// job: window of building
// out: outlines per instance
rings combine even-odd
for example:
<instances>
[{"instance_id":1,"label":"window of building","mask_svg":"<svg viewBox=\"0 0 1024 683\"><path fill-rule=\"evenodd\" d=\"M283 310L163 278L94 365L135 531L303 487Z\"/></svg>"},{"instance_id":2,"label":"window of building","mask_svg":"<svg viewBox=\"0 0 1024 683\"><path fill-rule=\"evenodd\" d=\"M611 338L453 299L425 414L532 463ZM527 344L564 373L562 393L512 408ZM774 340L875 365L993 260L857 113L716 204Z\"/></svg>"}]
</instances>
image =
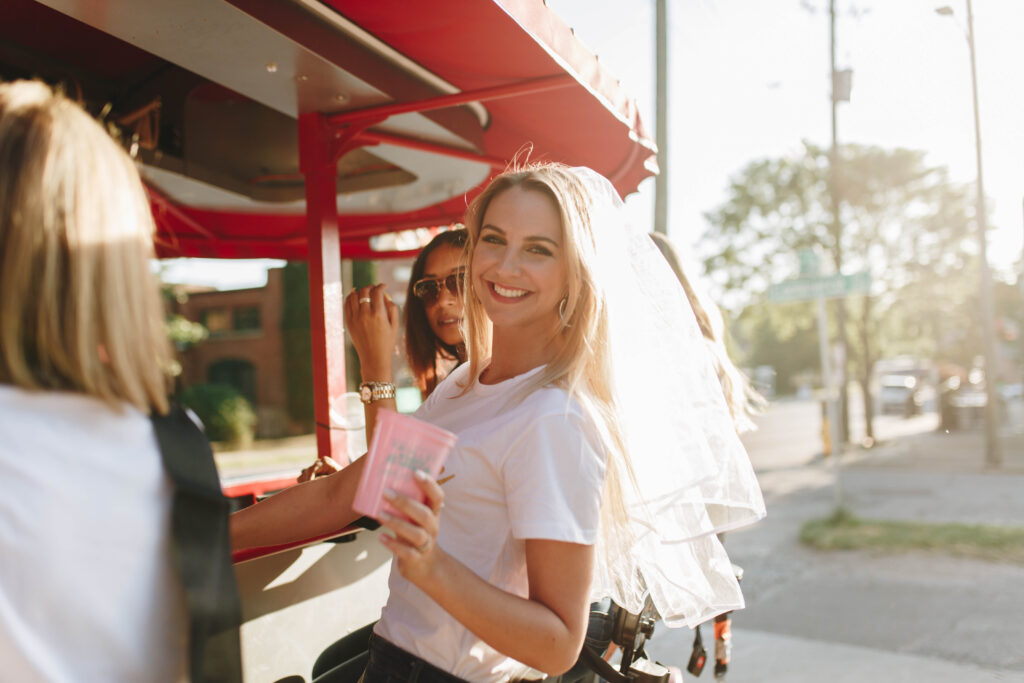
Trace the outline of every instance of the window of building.
<instances>
[{"instance_id":1,"label":"window of building","mask_svg":"<svg viewBox=\"0 0 1024 683\"><path fill-rule=\"evenodd\" d=\"M237 307L233 312L233 330L237 332L252 332L261 330L261 323L260 310L259 306Z\"/></svg>"},{"instance_id":2,"label":"window of building","mask_svg":"<svg viewBox=\"0 0 1024 683\"><path fill-rule=\"evenodd\" d=\"M200 321L208 330L211 337L223 336L231 331L231 319L227 310L223 308L214 308L203 310L200 315Z\"/></svg>"},{"instance_id":3,"label":"window of building","mask_svg":"<svg viewBox=\"0 0 1024 683\"><path fill-rule=\"evenodd\" d=\"M212 384L225 384L234 387L241 395L247 399L254 408L257 406L257 393L256 368L250 361L229 358L216 361L207 368L207 381Z\"/></svg>"}]
</instances>

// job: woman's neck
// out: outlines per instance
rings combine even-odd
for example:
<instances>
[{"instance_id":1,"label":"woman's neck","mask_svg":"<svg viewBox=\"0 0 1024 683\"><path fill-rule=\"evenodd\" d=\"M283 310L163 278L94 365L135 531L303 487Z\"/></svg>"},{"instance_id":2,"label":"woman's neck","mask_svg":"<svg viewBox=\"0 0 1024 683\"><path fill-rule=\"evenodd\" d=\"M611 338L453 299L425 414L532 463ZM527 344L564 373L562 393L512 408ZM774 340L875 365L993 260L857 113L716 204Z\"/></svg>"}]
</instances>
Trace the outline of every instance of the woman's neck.
<instances>
[{"instance_id":1,"label":"woman's neck","mask_svg":"<svg viewBox=\"0 0 1024 683\"><path fill-rule=\"evenodd\" d=\"M492 340L491 359L486 369L481 373L480 380L482 384L494 384L522 374L550 362L558 352L561 341L558 335L553 338L527 339L521 335L511 334L503 334L495 328Z\"/></svg>"}]
</instances>

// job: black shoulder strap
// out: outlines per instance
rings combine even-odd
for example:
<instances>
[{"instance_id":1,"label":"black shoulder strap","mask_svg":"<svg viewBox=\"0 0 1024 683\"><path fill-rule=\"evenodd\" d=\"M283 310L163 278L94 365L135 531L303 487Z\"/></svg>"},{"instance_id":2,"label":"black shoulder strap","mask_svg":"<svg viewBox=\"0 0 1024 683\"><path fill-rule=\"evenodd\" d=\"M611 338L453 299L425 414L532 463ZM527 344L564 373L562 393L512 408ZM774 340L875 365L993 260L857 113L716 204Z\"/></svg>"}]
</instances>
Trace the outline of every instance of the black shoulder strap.
<instances>
[{"instance_id":1,"label":"black shoulder strap","mask_svg":"<svg viewBox=\"0 0 1024 683\"><path fill-rule=\"evenodd\" d=\"M189 647L191 680L195 683L211 681L242 682L239 634L238 630L241 620L240 601L231 559L228 522L229 504L222 492L211 448L204 434L183 409L175 405L167 416L151 416L165 469L175 485L172 513L172 532L175 562L184 585L189 615Z\"/></svg>"}]
</instances>

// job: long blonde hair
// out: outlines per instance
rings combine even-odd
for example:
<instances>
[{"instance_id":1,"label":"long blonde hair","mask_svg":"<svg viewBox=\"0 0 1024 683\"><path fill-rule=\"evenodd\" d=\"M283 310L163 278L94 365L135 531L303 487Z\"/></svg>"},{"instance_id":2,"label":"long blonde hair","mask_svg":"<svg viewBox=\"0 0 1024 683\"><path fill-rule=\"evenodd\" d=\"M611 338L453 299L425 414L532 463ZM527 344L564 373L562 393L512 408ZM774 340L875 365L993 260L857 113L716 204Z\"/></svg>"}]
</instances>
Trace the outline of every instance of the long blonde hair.
<instances>
[{"instance_id":1,"label":"long blonde hair","mask_svg":"<svg viewBox=\"0 0 1024 683\"><path fill-rule=\"evenodd\" d=\"M725 340L726 332L720 311L713 302L704 303L684 272L681 259L672 243L663 234L651 233L651 238L672 269L683 289L696 318L701 333L708 345L729 411L738 430L745 431L751 427L750 416L759 413L765 406L765 399L755 390L746 376L735 365L729 356Z\"/></svg>"},{"instance_id":2,"label":"long blonde hair","mask_svg":"<svg viewBox=\"0 0 1024 683\"><path fill-rule=\"evenodd\" d=\"M20 81L0 85L0 382L31 389L69 390L94 396L114 406L126 401L144 412L168 410L168 373L173 356L163 321L163 310L151 265L154 225L139 174L130 158L81 107L39 82Z\"/></svg>"},{"instance_id":3,"label":"long blonde hair","mask_svg":"<svg viewBox=\"0 0 1024 683\"><path fill-rule=\"evenodd\" d=\"M608 463L602 510L604 542L625 549L630 545L623 493L624 477L632 477L609 380L611 358L609 353L607 312L602 289L595 280L596 251L592 220L589 213L590 199L583 183L566 165L543 163L510 170L498 175L469 206L464 220L468 231L467 260L467 283L473 282L472 255L479 241L483 220L489 205L499 194L516 187L541 193L550 198L559 211L566 271L567 289L561 315L560 347L554 357L521 391L523 396L543 386L559 386L579 402L595 421L608 449ZM464 294L464 325L470 368L470 382L478 381L482 366L491 354L491 324L472 286L467 285Z\"/></svg>"}]
</instances>

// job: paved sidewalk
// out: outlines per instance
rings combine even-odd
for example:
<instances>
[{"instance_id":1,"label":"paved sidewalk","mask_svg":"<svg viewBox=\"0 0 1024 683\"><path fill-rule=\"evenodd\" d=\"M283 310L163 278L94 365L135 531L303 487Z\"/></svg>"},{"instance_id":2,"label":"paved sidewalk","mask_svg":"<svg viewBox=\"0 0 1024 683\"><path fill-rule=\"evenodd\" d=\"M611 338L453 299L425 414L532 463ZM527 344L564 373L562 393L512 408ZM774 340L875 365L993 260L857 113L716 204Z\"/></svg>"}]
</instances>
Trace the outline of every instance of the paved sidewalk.
<instances>
[{"instance_id":1,"label":"paved sidewalk","mask_svg":"<svg viewBox=\"0 0 1024 683\"><path fill-rule=\"evenodd\" d=\"M854 449L844 457L844 461L853 464L866 464L872 467L890 467L934 472L939 471L966 473L1001 473L1024 474L1024 424L1003 426L999 440L1003 462L998 468L989 467L985 460L985 445L983 432L979 430L945 432L934 430L910 434L889 440L875 448L867 450Z\"/></svg>"},{"instance_id":2,"label":"paved sidewalk","mask_svg":"<svg viewBox=\"0 0 1024 683\"><path fill-rule=\"evenodd\" d=\"M804 521L829 514L836 504L835 465L819 458L803 465L770 467L759 473L770 516L752 528L729 534L726 545L734 561L744 567L747 608L735 614L733 662L727 679L733 683L772 681L848 683L879 682L1024 681L1024 566L966 559L936 553L914 552L886 555L864 551L819 552L801 546L796 537ZM1003 438L1005 465L996 471L984 465L983 433L974 430L947 434L930 431L902 434L870 450L854 450L843 456L839 473L843 502L859 517L1024 526L1024 435L1007 428ZM667 629L661 624L649 648L654 658L682 666L688 660L693 631ZM713 680L710 663L700 680L684 673L685 681ZM705 643L712 637L706 628Z\"/></svg>"}]
</instances>

